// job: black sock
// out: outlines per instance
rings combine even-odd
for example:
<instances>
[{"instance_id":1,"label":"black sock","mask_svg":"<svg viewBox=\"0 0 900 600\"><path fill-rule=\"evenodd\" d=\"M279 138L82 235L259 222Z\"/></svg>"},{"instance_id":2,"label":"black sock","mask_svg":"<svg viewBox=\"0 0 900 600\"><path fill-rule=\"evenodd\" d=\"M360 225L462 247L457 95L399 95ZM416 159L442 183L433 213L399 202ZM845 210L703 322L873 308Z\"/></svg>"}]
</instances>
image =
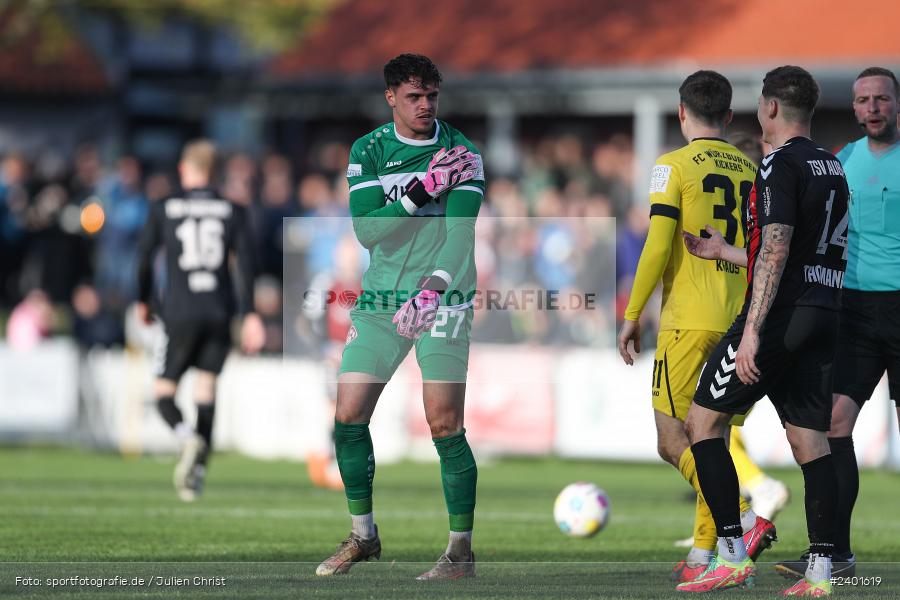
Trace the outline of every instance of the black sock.
<instances>
[{"instance_id":1,"label":"black sock","mask_svg":"<svg viewBox=\"0 0 900 600\"><path fill-rule=\"evenodd\" d=\"M836 526L836 510L838 501L837 482L834 458L829 454L801 465L805 484L805 503L808 533L810 542L810 553L831 557L833 552Z\"/></svg>"},{"instance_id":2,"label":"black sock","mask_svg":"<svg viewBox=\"0 0 900 600\"><path fill-rule=\"evenodd\" d=\"M695 459L698 478L703 495L716 523L717 535L725 538L741 537L742 531L740 516L740 500L739 485L735 467L723 438L713 438L698 442L690 446Z\"/></svg>"},{"instance_id":3,"label":"black sock","mask_svg":"<svg viewBox=\"0 0 900 600\"><path fill-rule=\"evenodd\" d=\"M842 437L840 438L829 438L829 443L834 462L837 479L837 513L834 551L836 555L852 554L850 541L851 533L851 517L859 489L859 470L852 437Z\"/></svg>"},{"instance_id":4,"label":"black sock","mask_svg":"<svg viewBox=\"0 0 900 600\"><path fill-rule=\"evenodd\" d=\"M202 464L206 464L208 456L212 446L212 433L215 409L215 403L208 404L197 404L197 421L196 428L197 434L201 436L206 443L206 450L200 458L198 462Z\"/></svg>"},{"instance_id":5,"label":"black sock","mask_svg":"<svg viewBox=\"0 0 900 600\"><path fill-rule=\"evenodd\" d=\"M174 396L165 396L157 399L157 407L159 412L162 417L169 425L173 430L180 423L183 421L183 416L179 408L175 405Z\"/></svg>"}]
</instances>

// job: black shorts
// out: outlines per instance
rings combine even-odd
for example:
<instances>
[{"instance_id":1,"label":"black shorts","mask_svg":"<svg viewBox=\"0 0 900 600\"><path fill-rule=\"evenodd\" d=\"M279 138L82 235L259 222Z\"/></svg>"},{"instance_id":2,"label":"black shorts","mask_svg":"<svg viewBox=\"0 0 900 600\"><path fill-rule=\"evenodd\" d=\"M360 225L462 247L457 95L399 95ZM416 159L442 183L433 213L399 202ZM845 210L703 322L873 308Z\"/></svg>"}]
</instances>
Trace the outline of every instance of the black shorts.
<instances>
[{"instance_id":1,"label":"black shorts","mask_svg":"<svg viewBox=\"0 0 900 600\"><path fill-rule=\"evenodd\" d=\"M158 362L157 375L162 378L178 381L188 368L193 367L216 374L220 373L231 348L230 323L218 321L202 322L203 321L165 324L165 338L162 345L163 350Z\"/></svg>"},{"instance_id":2,"label":"black shorts","mask_svg":"<svg viewBox=\"0 0 900 600\"><path fill-rule=\"evenodd\" d=\"M839 340L835 361L834 392L848 396L861 406L869 399L886 370L888 375L890 397L896 402L900 401L900 291L882 292L871 292L843 289Z\"/></svg>"},{"instance_id":3,"label":"black shorts","mask_svg":"<svg viewBox=\"0 0 900 600\"><path fill-rule=\"evenodd\" d=\"M735 371L735 356L741 340L745 324L744 314L740 315L713 351L702 371L693 402L708 409L730 414L745 414L761 397L768 396L775 407L783 423L820 431L828 431L830 427L832 400L832 366L837 337L839 312L822 308L801 306L773 309L767 317L760 338L760 346L756 359L756 365L761 374L758 382L748 386L740 382Z\"/></svg>"}]
</instances>

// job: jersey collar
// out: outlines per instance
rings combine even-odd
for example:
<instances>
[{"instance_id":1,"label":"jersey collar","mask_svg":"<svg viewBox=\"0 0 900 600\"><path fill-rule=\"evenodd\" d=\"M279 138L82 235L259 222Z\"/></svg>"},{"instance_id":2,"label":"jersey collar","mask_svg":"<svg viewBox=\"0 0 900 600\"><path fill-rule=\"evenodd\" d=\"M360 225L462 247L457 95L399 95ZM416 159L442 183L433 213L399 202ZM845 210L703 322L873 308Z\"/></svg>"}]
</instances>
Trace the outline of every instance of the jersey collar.
<instances>
[{"instance_id":1,"label":"jersey collar","mask_svg":"<svg viewBox=\"0 0 900 600\"><path fill-rule=\"evenodd\" d=\"M703 140L712 141L716 141L724 143L728 143L727 141L721 138L715 137L696 137L691 139L691 142L699 141Z\"/></svg>"},{"instance_id":2,"label":"jersey collar","mask_svg":"<svg viewBox=\"0 0 900 600\"><path fill-rule=\"evenodd\" d=\"M396 130L396 126L393 127L394 134L399 141L406 144L414 146L428 146L437 144L440 133L440 123L436 118L435 123L435 132L431 139L423 140L417 140L403 136L398 132Z\"/></svg>"},{"instance_id":3,"label":"jersey collar","mask_svg":"<svg viewBox=\"0 0 900 600\"><path fill-rule=\"evenodd\" d=\"M864 144L867 151L872 157L876 159L880 159L885 156L896 151L900 146L900 140L895 141L892 145L885 149L879 152L872 151L871 147L869 143L868 137L862 138Z\"/></svg>"},{"instance_id":4,"label":"jersey collar","mask_svg":"<svg viewBox=\"0 0 900 600\"><path fill-rule=\"evenodd\" d=\"M814 144L813 139L803 136L795 136L786 141L781 147L785 147L793 143L810 143Z\"/></svg>"}]
</instances>

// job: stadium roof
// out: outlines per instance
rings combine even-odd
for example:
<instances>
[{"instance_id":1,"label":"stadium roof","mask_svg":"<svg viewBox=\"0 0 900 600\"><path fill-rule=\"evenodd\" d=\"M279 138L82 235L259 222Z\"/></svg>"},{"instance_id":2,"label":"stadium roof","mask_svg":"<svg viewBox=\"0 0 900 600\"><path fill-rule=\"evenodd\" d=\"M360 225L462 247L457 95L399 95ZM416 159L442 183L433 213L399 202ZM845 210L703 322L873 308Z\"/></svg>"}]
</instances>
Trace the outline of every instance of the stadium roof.
<instances>
[{"instance_id":1,"label":"stadium roof","mask_svg":"<svg viewBox=\"0 0 900 600\"><path fill-rule=\"evenodd\" d=\"M67 27L62 20L57 21L52 28L42 28L38 23L19 20L16 10L9 9L0 13L0 90L7 93L30 95L77 94L101 94L109 90L109 82L102 64L93 52L79 37L75 30Z\"/></svg>"},{"instance_id":2,"label":"stadium roof","mask_svg":"<svg viewBox=\"0 0 900 600\"><path fill-rule=\"evenodd\" d=\"M299 82L378 73L387 59L401 52L412 51L429 55L445 72L461 74L511 73L525 71L663 67L769 67L788 62L809 66L857 68L864 63L896 63L900 58L900 35L896 34L900 16L900 3L881 3L871 7L829 0L570 0L457 0L446 2L348 0L333 10L302 42L273 61L268 74L275 80Z\"/></svg>"}]
</instances>

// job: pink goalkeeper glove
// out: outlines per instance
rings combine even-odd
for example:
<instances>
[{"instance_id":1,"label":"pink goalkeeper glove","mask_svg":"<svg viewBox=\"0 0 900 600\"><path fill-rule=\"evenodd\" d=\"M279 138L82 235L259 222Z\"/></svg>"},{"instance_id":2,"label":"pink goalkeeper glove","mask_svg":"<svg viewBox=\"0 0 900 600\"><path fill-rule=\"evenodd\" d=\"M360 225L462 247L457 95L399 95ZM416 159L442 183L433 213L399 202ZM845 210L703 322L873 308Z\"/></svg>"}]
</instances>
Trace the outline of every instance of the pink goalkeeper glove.
<instances>
[{"instance_id":1,"label":"pink goalkeeper glove","mask_svg":"<svg viewBox=\"0 0 900 600\"><path fill-rule=\"evenodd\" d=\"M393 317L392 322L397 325L398 334L409 339L418 339L423 333L434 325L440 297L437 291L430 290L424 290L405 302Z\"/></svg>"},{"instance_id":2,"label":"pink goalkeeper glove","mask_svg":"<svg viewBox=\"0 0 900 600\"><path fill-rule=\"evenodd\" d=\"M436 152L429 163L423 182L424 188L433 199L437 197L459 184L474 178L478 170L477 157L464 146L459 145L447 150L443 148Z\"/></svg>"}]
</instances>

